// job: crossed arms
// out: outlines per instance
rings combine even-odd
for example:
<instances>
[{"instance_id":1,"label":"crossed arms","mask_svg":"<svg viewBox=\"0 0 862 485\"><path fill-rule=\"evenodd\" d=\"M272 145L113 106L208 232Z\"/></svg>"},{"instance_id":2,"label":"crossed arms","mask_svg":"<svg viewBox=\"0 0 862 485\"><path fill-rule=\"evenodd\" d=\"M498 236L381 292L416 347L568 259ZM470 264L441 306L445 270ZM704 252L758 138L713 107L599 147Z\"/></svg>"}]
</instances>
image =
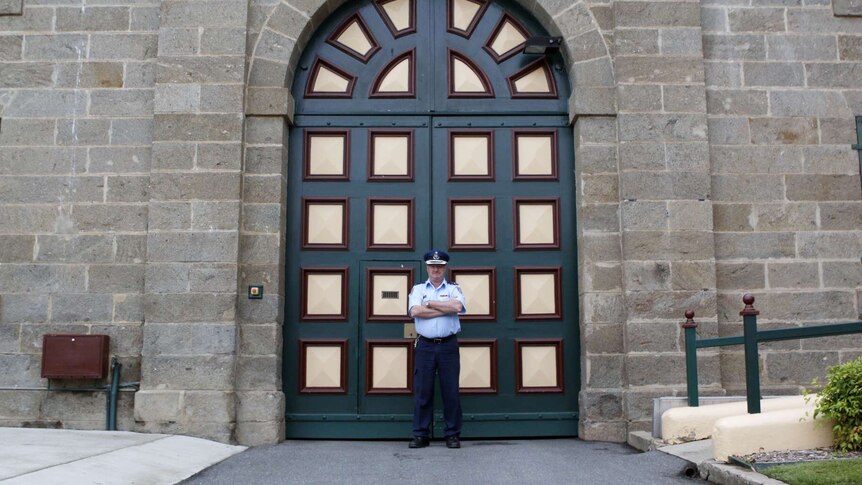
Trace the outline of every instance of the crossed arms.
<instances>
[{"instance_id":1,"label":"crossed arms","mask_svg":"<svg viewBox=\"0 0 862 485\"><path fill-rule=\"evenodd\" d=\"M430 301L430 306L415 305L409 309L409 316L415 318L423 318L425 319L438 317L450 314L456 314L462 311L463 307L461 303L457 300L451 300L447 301Z\"/></svg>"}]
</instances>

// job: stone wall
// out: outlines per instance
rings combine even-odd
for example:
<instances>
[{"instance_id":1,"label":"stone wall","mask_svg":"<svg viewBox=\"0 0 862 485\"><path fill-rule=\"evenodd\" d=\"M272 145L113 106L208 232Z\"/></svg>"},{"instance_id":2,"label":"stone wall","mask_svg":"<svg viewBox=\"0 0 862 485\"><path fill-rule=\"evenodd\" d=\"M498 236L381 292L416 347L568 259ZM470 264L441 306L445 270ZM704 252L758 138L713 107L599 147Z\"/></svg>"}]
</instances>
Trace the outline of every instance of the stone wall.
<instances>
[{"instance_id":1,"label":"stone wall","mask_svg":"<svg viewBox=\"0 0 862 485\"><path fill-rule=\"evenodd\" d=\"M284 400L281 383L282 340L287 135L294 106L289 89L300 53L319 25L344 0L0 0L0 370L0 425L102 427L104 397L95 393L48 393L39 374L42 333L54 332L108 333L124 367L124 381L141 381L141 391L121 395L120 428L144 431L182 433L247 444L273 443L283 438ZM728 0L609 1L523 0L522 4L553 34L563 36L573 95L569 103L576 143L578 245L581 346L580 436L587 439L623 441L628 431L650 428L652 397L685 393L680 324L685 308L695 309L701 336L741 334L742 292L754 291L764 328L858 318L862 312L862 201L854 116L862 113L862 21L851 3L840 0ZM862 338L836 338L763 345L762 366L764 393L795 393L828 366L861 354ZM738 393L744 383L740 351L700 351L702 394ZM264 284L264 300L246 299L249 284Z\"/></svg>"},{"instance_id":2,"label":"stone wall","mask_svg":"<svg viewBox=\"0 0 862 485\"><path fill-rule=\"evenodd\" d=\"M248 8L246 0L180 1L161 1L158 56L155 76L154 157L151 177L144 336L141 389L136 395L135 416L142 430L158 432L183 432L227 442L235 440L237 361L237 306L239 229L243 218L253 218L255 214L240 214L246 33Z\"/></svg>"},{"instance_id":3,"label":"stone wall","mask_svg":"<svg viewBox=\"0 0 862 485\"><path fill-rule=\"evenodd\" d=\"M111 351L123 365L123 381L140 379L148 198L153 128L154 66L158 42L159 2L123 0L83 3L75 0L1 2L0 19L0 370L0 425L57 426L101 429L104 425L103 393L48 393L41 390L47 383L39 377L43 333L97 333L111 336ZM121 393L119 421L123 429L132 427L132 394Z\"/></svg>"},{"instance_id":4,"label":"stone wall","mask_svg":"<svg viewBox=\"0 0 862 485\"><path fill-rule=\"evenodd\" d=\"M858 154L849 146L857 141L854 115L862 114L862 50L862 19L836 17L828 0L777 2L754 2L751 6L732 1L712 0L702 4L711 168L714 208L719 334L741 334L740 295L745 289L754 292L762 328L778 328L813 323L859 319L862 312L862 208ZM797 393L827 367L860 355L862 338L850 336L762 345L761 369L764 394ZM729 349L721 354L722 384L728 391L739 392L744 386L742 349Z\"/></svg>"},{"instance_id":5,"label":"stone wall","mask_svg":"<svg viewBox=\"0 0 862 485\"><path fill-rule=\"evenodd\" d=\"M618 1L613 4L615 60L619 113L617 118L619 159L624 307L627 311L624 330L626 431L651 429L652 397L671 394L685 384L684 359L680 342L680 316L684 308L693 308L699 316L701 335L715 335L716 296L709 155L704 69L701 46L700 8L698 1ZM718 355L713 352L699 352L701 383L710 385L718 381Z\"/></svg>"}]
</instances>

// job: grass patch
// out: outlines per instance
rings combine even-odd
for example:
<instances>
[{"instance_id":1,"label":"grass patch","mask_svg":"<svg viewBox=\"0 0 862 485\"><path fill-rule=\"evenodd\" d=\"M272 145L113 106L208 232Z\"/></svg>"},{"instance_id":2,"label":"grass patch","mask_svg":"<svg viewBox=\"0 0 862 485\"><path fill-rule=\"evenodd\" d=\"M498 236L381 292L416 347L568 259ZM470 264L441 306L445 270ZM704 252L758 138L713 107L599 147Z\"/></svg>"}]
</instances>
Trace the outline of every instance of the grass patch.
<instances>
[{"instance_id":1,"label":"grass patch","mask_svg":"<svg viewBox=\"0 0 862 485\"><path fill-rule=\"evenodd\" d=\"M791 485L857 485L862 484L862 459L838 459L788 465L781 465L768 468L761 473L769 477L783 481Z\"/></svg>"}]
</instances>

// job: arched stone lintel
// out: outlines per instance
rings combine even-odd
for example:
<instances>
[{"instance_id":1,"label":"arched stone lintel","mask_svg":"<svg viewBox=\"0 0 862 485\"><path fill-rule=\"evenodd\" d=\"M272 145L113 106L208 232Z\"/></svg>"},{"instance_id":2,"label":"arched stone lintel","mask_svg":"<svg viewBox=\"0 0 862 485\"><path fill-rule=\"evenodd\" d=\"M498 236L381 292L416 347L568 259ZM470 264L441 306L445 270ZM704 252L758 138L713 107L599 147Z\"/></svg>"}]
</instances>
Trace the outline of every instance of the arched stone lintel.
<instances>
[{"instance_id":1,"label":"arched stone lintel","mask_svg":"<svg viewBox=\"0 0 862 485\"><path fill-rule=\"evenodd\" d=\"M299 57L316 29L327 17L347 0L285 0L275 6L264 23L249 62L248 93L249 104L247 114L292 116L291 103L289 91ZM608 48L595 17L585 3L579 1L572 5L556 0L518 0L551 34L565 37L563 56L568 67L572 94L569 103L571 117L586 115L610 115L616 113L613 70ZM265 102L259 88L288 88L287 98L279 94L274 105ZM291 109L282 113L276 112L280 109Z\"/></svg>"},{"instance_id":2,"label":"arched stone lintel","mask_svg":"<svg viewBox=\"0 0 862 485\"><path fill-rule=\"evenodd\" d=\"M612 87L584 87L578 89L569 99L569 119L570 123L574 123L575 119L582 116L616 116L616 90Z\"/></svg>"},{"instance_id":3,"label":"arched stone lintel","mask_svg":"<svg viewBox=\"0 0 862 485\"><path fill-rule=\"evenodd\" d=\"M287 118L288 122L292 124L295 110L295 102L289 88L279 87L261 87L251 86L247 88L245 114L248 116L283 116Z\"/></svg>"}]
</instances>

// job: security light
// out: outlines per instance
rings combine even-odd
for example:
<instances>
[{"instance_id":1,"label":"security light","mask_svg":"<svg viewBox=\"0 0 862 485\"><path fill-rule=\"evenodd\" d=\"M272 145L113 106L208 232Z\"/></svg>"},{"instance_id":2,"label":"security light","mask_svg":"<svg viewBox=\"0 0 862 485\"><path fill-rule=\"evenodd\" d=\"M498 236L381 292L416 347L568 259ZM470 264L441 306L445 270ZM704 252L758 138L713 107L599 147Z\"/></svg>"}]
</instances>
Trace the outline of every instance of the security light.
<instances>
[{"instance_id":1,"label":"security light","mask_svg":"<svg viewBox=\"0 0 862 485\"><path fill-rule=\"evenodd\" d=\"M527 39L524 44L523 53L530 55L545 55L550 54L559 50L562 42L562 37L534 36Z\"/></svg>"}]
</instances>

